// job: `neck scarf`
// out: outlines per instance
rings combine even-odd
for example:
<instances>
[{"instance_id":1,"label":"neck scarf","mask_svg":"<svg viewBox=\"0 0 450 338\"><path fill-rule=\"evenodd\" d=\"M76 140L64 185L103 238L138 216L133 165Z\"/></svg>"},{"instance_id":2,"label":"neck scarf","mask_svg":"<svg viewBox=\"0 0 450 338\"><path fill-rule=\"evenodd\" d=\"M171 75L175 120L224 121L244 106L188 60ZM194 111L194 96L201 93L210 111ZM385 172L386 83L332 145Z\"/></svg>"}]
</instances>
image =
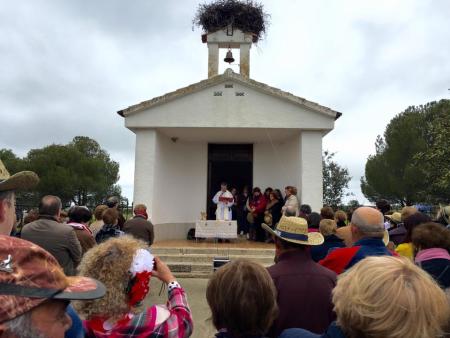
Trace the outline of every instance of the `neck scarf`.
<instances>
[{"instance_id":1,"label":"neck scarf","mask_svg":"<svg viewBox=\"0 0 450 338\"><path fill-rule=\"evenodd\" d=\"M135 216L140 217L141 217L147 220L148 219L148 215L146 211L147 210L136 210L135 212Z\"/></svg>"},{"instance_id":2,"label":"neck scarf","mask_svg":"<svg viewBox=\"0 0 450 338\"><path fill-rule=\"evenodd\" d=\"M73 228L87 231L91 234L92 234L92 231L85 225L81 223L74 222L70 222L67 224L73 227Z\"/></svg>"},{"instance_id":3,"label":"neck scarf","mask_svg":"<svg viewBox=\"0 0 450 338\"><path fill-rule=\"evenodd\" d=\"M445 259L450 260L450 255L446 249L440 248L432 248L428 249L422 250L418 252L415 258L415 262L417 263L421 263L421 262L433 259Z\"/></svg>"}]
</instances>

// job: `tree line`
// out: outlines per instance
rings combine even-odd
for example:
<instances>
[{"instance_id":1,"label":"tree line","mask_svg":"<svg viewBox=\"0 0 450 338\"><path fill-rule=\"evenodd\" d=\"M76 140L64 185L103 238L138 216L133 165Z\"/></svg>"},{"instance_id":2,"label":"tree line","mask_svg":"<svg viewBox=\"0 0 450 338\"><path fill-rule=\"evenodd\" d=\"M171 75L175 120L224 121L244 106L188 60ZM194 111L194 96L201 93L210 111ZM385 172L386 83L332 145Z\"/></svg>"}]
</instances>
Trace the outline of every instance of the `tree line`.
<instances>
[{"instance_id":1,"label":"tree line","mask_svg":"<svg viewBox=\"0 0 450 338\"><path fill-rule=\"evenodd\" d=\"M387 126L383 136L378 136L375 143L375 154L368 157L365 169L365 176L361 178L361 188L364 195L371 201L383 198L403 206L419 203L448 203L450 199L450 100L443 99L438 102L432 102L418 106L411 106L394 117Z\"/></svg>"},{"instance_id":2,"label":"tree line","mask_svg":"<svg viewBox=\"0 0 450 338\"><path fill-rule=\"evenodd\" d=\"M90 205L94 206L102 203L107 196L121 196L121 188L117 183L119 179L119 164L111 159L109 154L101 148L98 142L88 137L78 136L66 145L54 144L38 149L31 149L25 157L20 158L9 149L0 149L0 157L11 175L22 170L30 170L36 172L41 179L35 191L19 193L17 197L17 203L27 205L37 205L41 196L49 194L59 196L65 206L73 202L78 205Z\"/></svg>"}]
</instances>

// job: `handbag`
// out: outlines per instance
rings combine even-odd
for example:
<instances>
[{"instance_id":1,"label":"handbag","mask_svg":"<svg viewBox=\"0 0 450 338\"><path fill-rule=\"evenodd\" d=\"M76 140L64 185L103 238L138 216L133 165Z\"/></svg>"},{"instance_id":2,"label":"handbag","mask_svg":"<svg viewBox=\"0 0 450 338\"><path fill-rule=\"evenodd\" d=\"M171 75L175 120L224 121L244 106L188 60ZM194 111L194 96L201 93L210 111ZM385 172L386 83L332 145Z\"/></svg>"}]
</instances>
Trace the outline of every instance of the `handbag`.
<instances>
[{"instance_id":1,"label":"handbag","mask_svg":"<svg viewBox=\"0 0 450 338\"><path fill-rule=\"evenodd\" d=\"M268 226L272 226L273 221L273 217L271 213L267 211L265 213L264 219L264 223L268 225Z\"/></svg>"}]
</instances>

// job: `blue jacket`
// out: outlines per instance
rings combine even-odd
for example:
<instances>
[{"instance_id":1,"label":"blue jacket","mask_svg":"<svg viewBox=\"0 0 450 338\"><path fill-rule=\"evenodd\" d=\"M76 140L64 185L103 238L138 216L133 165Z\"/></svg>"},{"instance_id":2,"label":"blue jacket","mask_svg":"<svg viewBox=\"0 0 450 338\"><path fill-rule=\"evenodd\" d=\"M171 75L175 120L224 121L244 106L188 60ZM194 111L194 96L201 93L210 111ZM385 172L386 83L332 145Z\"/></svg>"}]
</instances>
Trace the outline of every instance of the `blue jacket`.
<instances>
[{"instance_id":1,"label":"blue jacket","mask_svg":"<svg viewBox=\"0 0 450 338\"><path fill-rule=\"evenodd\" d=\"M345 247L344 241L336 235L332 234L333 235L325 236L325 240L323 244L315 246L311 246L311 256L314 261L317 262L323 259L327 256L331 249L337 248L341 248Z\"/></svg>"},{"instance_id":2,"label":"blue jacket","mask_svg":"<svg viewBox=\"0 0 450 338\"><path fill-rule=\"evenodd\" d=\"M66 331L65 336L65 338L82 338L85 336L84 331L81 320L78 316L78 315L73 308L72 305L69 304L66 310L66 312L70 317L72 321L72 324L68 331Z\"/></svg>"},{"instance_id":3,"label":"blue jacket","mask_svg":"<svg viewBox=\"0 0 450 338\"><path fill-rule=\"evenodd\" d=\"M319 263L323 266L339 274L350 268L361 260L369 256L393 255L385 246L381 238L364 238L354 243L353 247L335 249L322 260Z\"/></svg>"},{"instance_id":4,"label":"blue jacket","mask_svg":"<svg viewBox=\"0 0 450 338\"><path fill-rule=\"evenodd\" d=\"M325 333L321 334L316 334L306 330L302 329L288 329L284 331L278 338L348 338L344 334L340 327L336 325L336 322L333 322L328 328Z\"/></svg>"}]
</instances>

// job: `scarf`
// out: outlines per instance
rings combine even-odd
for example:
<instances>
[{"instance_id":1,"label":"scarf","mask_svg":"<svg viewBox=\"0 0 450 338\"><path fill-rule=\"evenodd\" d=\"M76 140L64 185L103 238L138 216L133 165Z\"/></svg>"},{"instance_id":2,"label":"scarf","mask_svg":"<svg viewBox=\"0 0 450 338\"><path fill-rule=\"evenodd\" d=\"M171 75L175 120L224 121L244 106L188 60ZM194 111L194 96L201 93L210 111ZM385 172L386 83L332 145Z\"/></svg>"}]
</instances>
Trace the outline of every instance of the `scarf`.
<instances>
[{"instance_id":1,"label":"scarf","mask_svg":"<svg viewBox=\"0 0 450 338\"><path fill-rule=\"evenodd\" d=\"M135 210L135 216L137 217L141 217L147 220L148 219L148 215L146 211L147 210Z\"/></svg>"},{"instance_id":2,"label":"scarf","mask_svg":"<svg viewBox=\"0 0 450 338\"><path fill-rule=\"evenodd\" d=\"M85 225L81 223L73 222L68 222L70 223L66 223L76 229L88 231L92 236L92 231Z\"/></svg>"},{"instance_id":3,"label":"scarf","mask_svg":"<svg viewBox=\"0 0 450 338\"><path fill-rule=\"evenodd\" d=\"M450 255L446 249L440 248L432 248L428 249L422 250L418 252L415 258L415 262L417 263L421 263L421 262L433 259L445 259L450 260Z\"/></svg>"}]
</instances>

